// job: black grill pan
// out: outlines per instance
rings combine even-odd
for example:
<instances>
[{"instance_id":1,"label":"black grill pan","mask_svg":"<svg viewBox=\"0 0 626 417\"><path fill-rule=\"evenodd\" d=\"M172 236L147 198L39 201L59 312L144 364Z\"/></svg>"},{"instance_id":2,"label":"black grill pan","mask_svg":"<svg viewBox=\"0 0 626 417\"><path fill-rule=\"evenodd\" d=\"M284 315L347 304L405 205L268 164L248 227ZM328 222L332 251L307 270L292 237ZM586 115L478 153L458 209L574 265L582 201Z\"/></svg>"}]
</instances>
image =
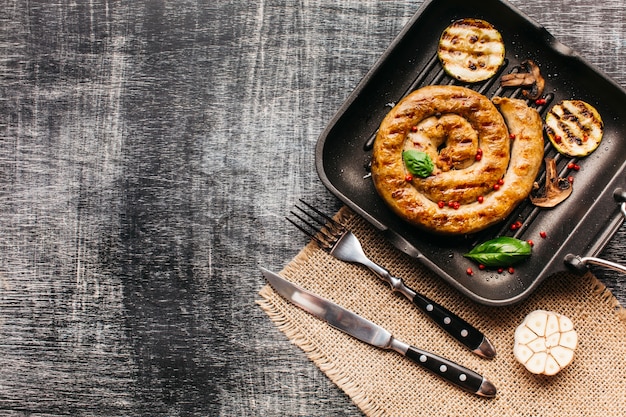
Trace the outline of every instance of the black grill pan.
<instances>
[{"instance_id":1,"label":"black grill pan","mask_svg":"<svg viewBox=\"0 0 626 417\"><path fill-rule=\"evenodd\" d=\"M624 221L623 212L626 199L626 91L552 36L546 29L531 20L505 1L432 0L425 2L375 65L362 80L321 134L316 147L316 167L321 180L332 193L381 231L399 249L420 261L465 295L482 304L498 306L509 305L526 298L545 278L565 269L585 270L583 259L594 258ZM525 201L502 223L476 235L453 238L433 235L408 225L391 212L375 191L369 172L372 142L379 124L392 106L414 89L431 84L460 84L443 72L436 55L439 36L452 21L467 17L484 19L493 24L502 34L506 49L506 60L500 74L481 84L464 85L489 96L520 96L520 91L500 88L500 75L517 70L524 59L531 59L539 65L546 81L545 93L548 103L537 107L543 117L552 105L564 99L580 99L588 102L599 110L605 125L605 133L599 148L587 158L575 159L559 156L546 139L546 156L555 158L560 176L574 176L574 190L572 196L553 209L539 209ZM535 242L531 258L515 266L514 272L478 269L476 264L462 256L478 243L504 234ZM581 171L567 172L569 162L578 164ZM511 232L510 225L520 220L524 227ZM474 275L466 274L467 268L473 268ZM536 181L543 183L543 171Z\"/></svg>"}]
</instances>

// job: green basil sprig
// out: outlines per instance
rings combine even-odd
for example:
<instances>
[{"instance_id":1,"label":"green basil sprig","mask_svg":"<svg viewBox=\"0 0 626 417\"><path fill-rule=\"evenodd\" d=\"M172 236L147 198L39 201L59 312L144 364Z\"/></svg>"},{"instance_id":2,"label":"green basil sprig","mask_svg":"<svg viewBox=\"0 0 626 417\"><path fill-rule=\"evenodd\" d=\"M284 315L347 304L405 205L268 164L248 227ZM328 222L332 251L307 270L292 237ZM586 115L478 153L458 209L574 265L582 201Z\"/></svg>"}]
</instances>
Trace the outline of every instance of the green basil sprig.
<instances>
[{"instance_id":1,"label":"green basil sprig","mask_svg":"<svg viewBox=\"0 0 626 417\"><path fill-rule=\"evenodd\" d=\"M500 267L509 266L528 258L531 254L531 246L528 242L514 238L503 236L485 242L476 246L468 253L464 254L464 256L488 267Z\"/></svg>"},{"instance_id":2,"label":"green basil sprig","mask_svg":"<svg viewBox=\"0 0 626 417\"><path fill-rule=\"evenodd\" d=\"M423 152L418 151L414 150L409 150L407 151L403 151L402 156L407 169L411 174L416 175L422 178L426 178L431 175L434 168L434 165L429 155Z\"/></svg>"}]
</instances>

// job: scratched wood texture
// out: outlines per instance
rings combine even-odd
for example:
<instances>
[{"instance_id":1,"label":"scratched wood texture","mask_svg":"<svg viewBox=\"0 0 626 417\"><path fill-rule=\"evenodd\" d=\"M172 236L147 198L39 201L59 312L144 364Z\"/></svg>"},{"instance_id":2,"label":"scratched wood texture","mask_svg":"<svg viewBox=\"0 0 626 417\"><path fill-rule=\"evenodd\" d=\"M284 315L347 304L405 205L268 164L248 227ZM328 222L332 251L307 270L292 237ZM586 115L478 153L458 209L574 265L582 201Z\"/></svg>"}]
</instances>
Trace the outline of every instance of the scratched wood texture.
<instances>
[{"instance_id":1,"label":"scratched wood texture","mask_svg":"<svg viewBox=\"0 0 626 417\"><path fill-rule=\"evenodd\" d=\"M307 241L282 218L298 197L313 198L331 212L340 205L324 188L315 173L313 151L318 135L349 93L419 7L422 1L331 0L195 1L137 0L130 1L0 0L0 374L0 414L11 416L77 415L82 416L357 416L360 411L280 333L254 303L264 282L256 269L260 264L278 271ZM511 2L626 87L626 1L517 0ZM622 226L603 254L608 259L625 263L626 230ZM626 277L599 269L597 274L626 304Z\"/></svg>"}]
</instances>

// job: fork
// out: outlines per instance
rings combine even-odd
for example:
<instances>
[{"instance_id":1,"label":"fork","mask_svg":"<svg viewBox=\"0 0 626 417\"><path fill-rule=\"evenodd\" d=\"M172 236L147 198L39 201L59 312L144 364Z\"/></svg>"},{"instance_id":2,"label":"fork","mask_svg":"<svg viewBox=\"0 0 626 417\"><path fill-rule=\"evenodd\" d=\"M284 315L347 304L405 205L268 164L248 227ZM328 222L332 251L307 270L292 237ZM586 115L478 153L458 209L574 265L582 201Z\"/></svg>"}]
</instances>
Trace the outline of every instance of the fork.
<instances>
[{"instance_id":1,"label":"fork","mask_svg":"<svg viewBox=\"0 0 626 417\"><path fill-rule=\"evenodd\" d=\"M463 345L479 356L486 358L494 358L496 353L492 344L481 332L461 318L444 307L405 285L401 279L390 274L386 269L369 259L363 250L361 243L353 233L340 223L301 199L299 200L308 210L296 205L294 206L299 212L290 211L291 215L300 220L297 222L287 217L288 221L304 233L309 236L324 250L337 259L347 262L361 264L369 269L380 278L388 283L393 291L402 294L444 330Z\"/></svg>"}]
</instances>

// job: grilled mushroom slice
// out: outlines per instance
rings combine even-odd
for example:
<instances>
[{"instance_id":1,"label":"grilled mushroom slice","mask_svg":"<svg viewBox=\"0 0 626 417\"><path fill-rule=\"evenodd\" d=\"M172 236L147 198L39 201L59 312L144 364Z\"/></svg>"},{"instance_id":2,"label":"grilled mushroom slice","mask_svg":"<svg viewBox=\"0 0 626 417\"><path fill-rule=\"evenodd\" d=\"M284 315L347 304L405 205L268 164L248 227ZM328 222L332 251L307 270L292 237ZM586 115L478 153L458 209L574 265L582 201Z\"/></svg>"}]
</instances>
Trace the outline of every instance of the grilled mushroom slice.
<instances>
[{"instance_id":1,"label":"grilled mushroom slice","mask_svg":"<svg viewBox=\"0 0 626 417\"><path fill-rule=\"evenodd\" d=\"M597 110L589 104L581 100L564 100L552 107L546 116L545 121L545 130L550 140L557 150L562 154L574 157L578 157L587 156L599 146L603 136L603 122L601 117Z\"/></svg>"},{"instance_id":2,"label":"grilled mushroom slice","mask_svg":"<svg viewBox=\"0 0 626 417\"><path fill-rule=\"evenodd\" d=\"M500 84L504 87L525 87L522 93L526 98L534 100L539 99L543 93L545 85L545 81L541 74L539 67L531 60L526 60L521 63L522 68L526 71L507 74L501 77Z\"/></svg>"},{"instance_id":3,"label":"grilled mushroom slice","mask_svg":"<svg viewBox=\"0 0 626 417\"><path fill-rule=\"evenodd\" d=\"M446 73L458 80L470 83L480 82L490 78L496 74L504 61L505 51L504 43L501 35L492 24L481 19L465 18L454 22L443 31L438 46L438 56Z\"/></svg>"},{"instance_id":4,"label":"grilled mushroom slice","mask_svg":"<svg viewBox=\"0 0 626 417\"><path fill-rule=\"evenodd\" d=\"M529 197L533 204L539 207L550 208L557 205L566 199L571 195L573 188L571 183L566 178L559 178L556 169L556 161L552 158L545 158L546 171L545 188L545 194L540 196L533 196L532 193Z\"/></svg>"}]
</instances>

